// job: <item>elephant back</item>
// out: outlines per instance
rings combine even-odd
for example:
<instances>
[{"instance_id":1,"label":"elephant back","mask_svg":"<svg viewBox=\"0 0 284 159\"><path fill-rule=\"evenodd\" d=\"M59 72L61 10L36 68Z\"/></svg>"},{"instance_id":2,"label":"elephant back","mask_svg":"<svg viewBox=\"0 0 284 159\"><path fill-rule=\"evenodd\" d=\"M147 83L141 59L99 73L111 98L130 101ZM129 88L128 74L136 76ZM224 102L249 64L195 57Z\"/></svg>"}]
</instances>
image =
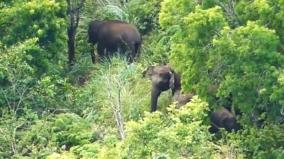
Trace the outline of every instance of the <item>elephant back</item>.
<instances>
[{"instance_id":1,"label":"elephant back","mask_svg":"<svg viewBox=\"0 0 284 159\"><path fill-rule=\"evenodd\" d=\"M135 42L137 41L141 41L141 36L138 30L134 25L130 24L129 24L125 22L115 20L113 21L107 21L102 24L100 28L103 29L99 32L105 36L105 34L109 34L109 36L115 36L121 38L123 38L123 40Z\"/></svg>"}]
</instances>

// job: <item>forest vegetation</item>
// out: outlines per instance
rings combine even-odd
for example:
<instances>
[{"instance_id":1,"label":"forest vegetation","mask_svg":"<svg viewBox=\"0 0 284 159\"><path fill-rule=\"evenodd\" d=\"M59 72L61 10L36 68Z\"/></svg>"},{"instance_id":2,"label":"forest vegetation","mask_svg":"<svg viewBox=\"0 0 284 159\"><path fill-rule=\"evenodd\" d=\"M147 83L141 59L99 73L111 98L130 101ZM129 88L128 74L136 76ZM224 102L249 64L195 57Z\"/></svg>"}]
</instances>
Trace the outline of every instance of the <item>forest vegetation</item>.
<instances>
[{"instance_id":1,"label":"forest vegetation","mask_svg":"<svg viewBox=\"0 0 284 159\"><path fill-rule=\"evenodd\" d=\"M284 159L284 0L0 0L0 159L13 158L81 159L127 159L142 159L146 158L161 159L210 158L227 159ZM93 64L91 58L92 45L88 41L88 26L92 20L122 20L137 27L142 36L140 55L134 63L129 63L124 55L115 54L110 60L104 59ZM151 113L151 81L141 74L150 66L169 64L181 77L182 92L196 94L190 102L178 109L172 100L170 91L163 92L159 98L157 111ZM213 134L208 131L210 124L209 114L221 106L230 106L241 126L239 131L228 132L222 129L217 133Z\"/></svg>"}]
</instances>

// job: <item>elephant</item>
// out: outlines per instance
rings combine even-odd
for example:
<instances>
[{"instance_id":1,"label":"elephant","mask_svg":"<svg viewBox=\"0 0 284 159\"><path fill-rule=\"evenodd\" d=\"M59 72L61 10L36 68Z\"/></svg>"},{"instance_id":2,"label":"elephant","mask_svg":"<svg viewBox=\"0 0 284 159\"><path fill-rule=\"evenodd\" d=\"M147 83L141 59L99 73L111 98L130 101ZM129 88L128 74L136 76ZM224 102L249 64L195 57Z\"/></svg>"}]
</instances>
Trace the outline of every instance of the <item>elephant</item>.
<instances>
[{"instance_id":1,"label":"elephant","mask_svg":"<svg viewBox=\"0 0 284 159\"><path fill-rule=\"evenodd\" d=\"M225 128L226 131L230 132L234 130L237 131L241 128L240 124L238 123L234 114L224 107L219 107L219 108L210 114L211 127L209 128L209 132L212 133L216 133L218 132L220 128Z\"/></svg>"},{"instance_id":2,"label":"elephant","mask_svg":"<svg viewBox=\"0 0 284 159\"><path fill-rule=\"evenodd\" d=\"M171 89L173 97L175 93L175 92L181 88L180 77L169 65L162 65L160 66L152 66L148 67L146 71L143 72L143 76L145 77L146 76L150 77L151 81L152 81L151 96L151 112L153 112L157 110L157 105L158 99L160 95L163 91L167 91L167 90Z\"/></svg>"},{"instance_id":3,"label":"elephant","mask_svg":"<svg viewBox=\"0 0 284 159\"><path fill-rule=\"evenodd\" d=\"M142 40L141 36L139 32L135 26L122 21L116 20L108 20L103 21L96 20L89 22L88 34L89 38L88 40L93 46L91 54L93 64L95 62L94 45L97 44L97 52L100 58L101 57L106 56L108 59L114 52L118 52L122 54L128 54L127 58L128 58L129 62L133 62L134 60L138 55L138 53L140 49Z\"/></svg>"},{"instance_id":4,"label":"elephant","mask_svg":"<svg viewBox=\"0 0 284 159\"><path fill-rule=\"evenodd\" d=\"M189 93L181 93L183 92L179 89L180 90L176 90L173 95L173 101L176 102L177 102L177 108L179 108L184 105L191 101L191 100L194 95L195 94Z\"/></svg>"},{"instance_id":5,"label":"elephant","mask_svg":"<svg viewBox=\"0 0 284 159\"><path fill-rule=\"evenodd\" d=\"M179 75L175 73L175 74L172 75L170 79L170 88L172 91L173 101L177 102L177 108L179 108L184 105L191 101L191 100L194 95L193 93L183 93L181 89L181 83L180 85L181 81L180 83L181 80Z\"/></svg>"}]
</instances>

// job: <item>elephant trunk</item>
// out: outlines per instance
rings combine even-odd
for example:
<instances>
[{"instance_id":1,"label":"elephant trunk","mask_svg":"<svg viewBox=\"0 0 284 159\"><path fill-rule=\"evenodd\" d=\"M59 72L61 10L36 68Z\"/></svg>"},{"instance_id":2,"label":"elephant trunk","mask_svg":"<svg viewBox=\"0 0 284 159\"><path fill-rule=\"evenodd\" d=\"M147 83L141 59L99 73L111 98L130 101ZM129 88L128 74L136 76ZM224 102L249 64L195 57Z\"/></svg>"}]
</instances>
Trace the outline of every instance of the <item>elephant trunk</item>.
<instances>
[{"instance_id":1,"label":"elephant trunk","mask_svg":"<svg viewBox=\"0 0 284 159\"><path fill-rule=\"evenodd\" d=\"M157 110L157 104L158 98L161 93L161 91L157 88L153 86L152 88L151 95L151 112L153 112Z\"/></svg>"}]
</instances>

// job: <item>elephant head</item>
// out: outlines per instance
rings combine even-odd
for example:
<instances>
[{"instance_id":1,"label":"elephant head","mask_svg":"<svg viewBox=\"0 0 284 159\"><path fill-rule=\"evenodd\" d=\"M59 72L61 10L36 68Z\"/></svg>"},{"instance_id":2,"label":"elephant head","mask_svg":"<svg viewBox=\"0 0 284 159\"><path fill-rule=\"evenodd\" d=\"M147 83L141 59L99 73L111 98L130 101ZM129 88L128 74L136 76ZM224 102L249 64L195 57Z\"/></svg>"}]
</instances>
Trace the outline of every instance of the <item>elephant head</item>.
<instances>
[{"instance_id":1,"label":"elephant head","mask_svg":"<svg viewBox=\"0 0 284 159\"><path fill-rule=\"evenodd\" d=\"M180 92L181 88L181 79L179 74L178 76L178 74L174 72L170 79L170 81L169 85L172 91L172 92L174 96L174 93L178 91Z\"/></svg>"},{"instance_id":2,"label":"elephant head","mask_svg":"<svg viewBox=\"0 0 284 159\"><path fill-rule=\"evenodd\" d=\"M143 77L148 76L150 79L152 83L151 94L151 112L152 112L156 111L157 107L158 97L160 96L161 92L166 91L170 88L170 80L173 75L173 72L169 65L163 65L161 66L152 66L148 67L146 71L143 72Z\"/></svg>"},{"instance_id":3,"label":"elephant head","mask_svg":"<svg viewBox=\"0 0 284 159\"><path fill-rule=\"evenodd\" d=\"M89 40L88 38L89 43L96 44L98 41L98 35L100 28L100 27L103 22L104 21L97 20L93 20L95 21L90 22L88 30L88 32Z\"/></svg>"},{"instance_id":4,"label":"elephant head","mask_svg":"<svg viewBox=\"0 0 284 159\"><path fill-rule=\"evenodd\" d=\"M179 77L173 70L169 65L163 65L161 66L152 66L148 67L146 71L143 72L143 76L145 77L146 76L150 77L151 83L152 81L151 100L151 112L156 111L157 107L158 97L160 96L161 92L169 90L171 87L172 93L173 95L174 93L174 91L180 88L180 79Z\"/></svg>"}]
</instances>

